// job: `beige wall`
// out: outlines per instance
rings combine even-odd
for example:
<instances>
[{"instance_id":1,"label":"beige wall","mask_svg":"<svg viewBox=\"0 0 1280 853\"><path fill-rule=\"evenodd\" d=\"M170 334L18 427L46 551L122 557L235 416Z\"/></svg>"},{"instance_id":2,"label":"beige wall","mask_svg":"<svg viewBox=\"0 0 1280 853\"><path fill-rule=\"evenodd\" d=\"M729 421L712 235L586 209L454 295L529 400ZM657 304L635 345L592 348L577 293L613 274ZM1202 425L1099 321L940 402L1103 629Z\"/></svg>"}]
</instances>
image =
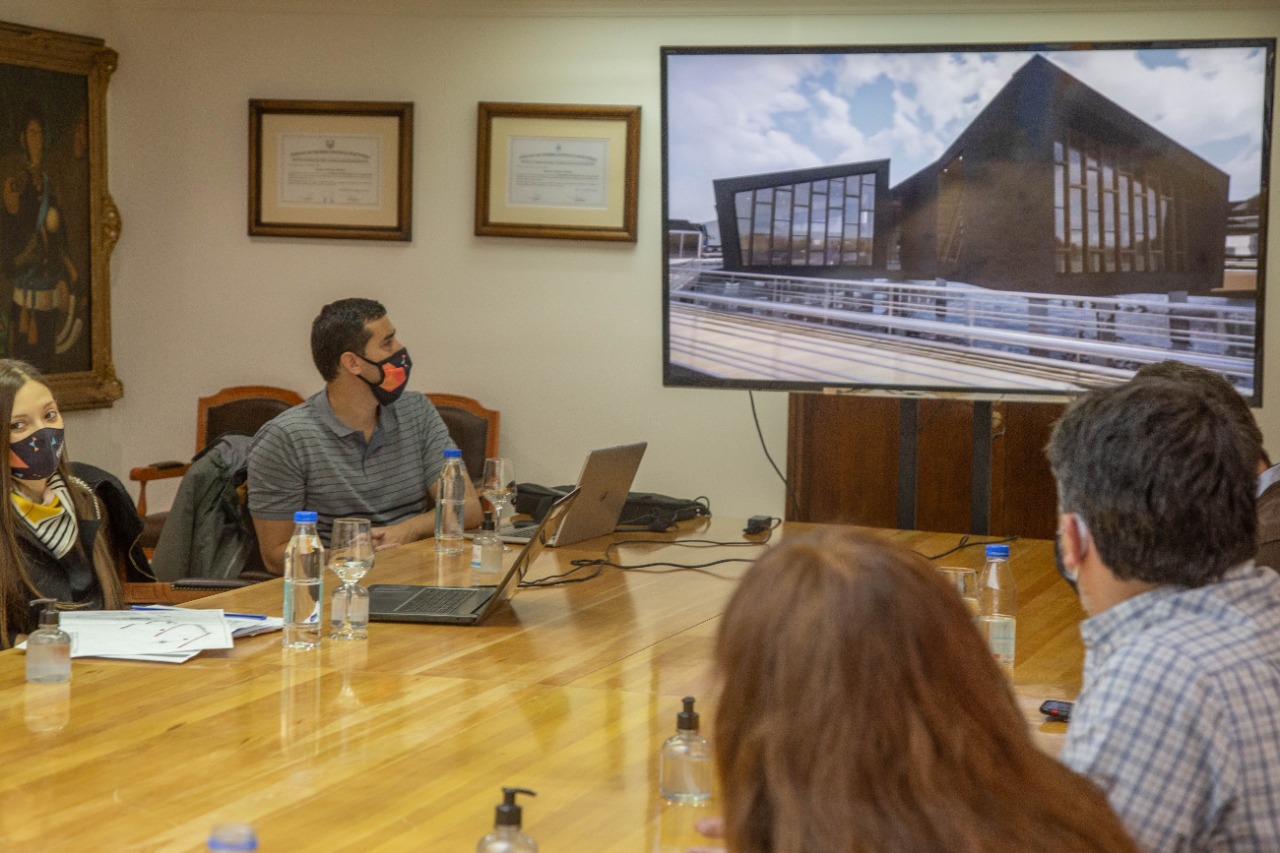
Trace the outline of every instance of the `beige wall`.
<instances>
[{"instance_id":1,"label":"beige wall","mask_svg":"<svg viewBox=\"0 0 1280 853\"><path fill-rule=\"evenodd\" d=\"M517 18L255 12L252 5L148 0L0 0L0 19L105 37L122 57L109 92L110 182L125 228L113 260L114 350L126 396L110 410L70 416L75 456L121 472L146 461L190 455L196 397L230 384L267 383L308 391L318 387L305 339L319 304L349 294L382 299L416 360L412 388L467 393L503 410L503 452L515 459L520 479L546 483L571 481L589 447L639 439L651 442L635 487L685 496L705 494L721 514L783 513L783 488L760 451L746 393L665 389L661 383L659 46L683 44L830 44L1260 36L1280 35L1277 12L782 16L704 17L541 16ZM254 97L403 100L416 102L414 242L404 245L246 237L246 101ZM642 105L640 236L635 246L473 237L475 113L478 100ZM765 435L776 460L785 463L785 394L756 394ZM1267 360L1266 409L1259 413L1272 448L1280 447L1280 373L1273 350Z\"/></svg>"}]
</instances>

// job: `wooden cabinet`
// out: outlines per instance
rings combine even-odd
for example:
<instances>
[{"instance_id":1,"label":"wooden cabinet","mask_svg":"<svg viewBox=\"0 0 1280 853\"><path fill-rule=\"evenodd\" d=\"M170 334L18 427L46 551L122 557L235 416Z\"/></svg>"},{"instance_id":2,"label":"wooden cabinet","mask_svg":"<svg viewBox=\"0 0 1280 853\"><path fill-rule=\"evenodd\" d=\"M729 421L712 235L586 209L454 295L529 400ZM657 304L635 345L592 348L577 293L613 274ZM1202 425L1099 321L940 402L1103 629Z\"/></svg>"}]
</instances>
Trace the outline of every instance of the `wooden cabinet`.
<instances>
[{"instance_id":1,"label":"wooden cabinet","mask_svg":"<svg viewBox=\"0 0 1280 853\"><path fill-rule=\"evenodd\" d=\"M1051 538L1056 528L1056 488L1043 452L1054 422L1065 408L1061 403L977 402L958 400L791 394L789 408L787 519L794 521L859 524L879 527Z\"/></svg>"}]
</instances>

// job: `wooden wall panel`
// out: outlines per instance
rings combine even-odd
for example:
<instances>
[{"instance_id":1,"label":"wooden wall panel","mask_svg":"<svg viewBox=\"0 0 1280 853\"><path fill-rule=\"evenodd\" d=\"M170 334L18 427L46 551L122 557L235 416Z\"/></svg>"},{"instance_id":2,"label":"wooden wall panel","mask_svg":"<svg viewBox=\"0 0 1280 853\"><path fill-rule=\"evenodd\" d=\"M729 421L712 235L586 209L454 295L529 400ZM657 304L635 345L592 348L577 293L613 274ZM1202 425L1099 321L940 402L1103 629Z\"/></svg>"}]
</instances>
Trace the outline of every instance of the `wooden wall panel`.
<instances>
[{"instance_id":1,"label":"wooden wall panel","mask_svg":"<svg viewBox=\"0 0 1280 853\"><path fill-rule=\"evenodd\" d=\"M993 429L996 452L993 456L991 526L992 533L1050 539L1056 531L1056 486L1044 451L1054 424L1066 408L1061 403L996 403L996 422Z\"/></svg>"},{"instance_id":2,"label":"wooden wall panel","mask_svg":"<svg viewBox=\"0 0 1280 853\"><path fill-rule=\"evenodd\" d=\"M914 529L946 532L969 529L972 514L973 442L973 406L968 401L929 399L918 401L918 460L916 476L916 515Z\"/></svg>"},{"instance_id":3,"label":"wooden wall panel","mask_svg":"<svg viewBox=\"0 0 1280 853\"><path fill-rule=\"evenodd\" d=\"M823 395L791 394L789 405L787 519L858 524L892 528L897 527L898 427L898 401L890 398L862 398L857 406L849 406L850 398Z\"/></svg>"},{"instance_id":4,"label":"wooden wall panel","mask_svg":"<svg viewBox=\"0 0 1280 853\"><path fill-rule=\"evenodd\" d=\"M968 401L929 399L916 401L915 492L906 497L905 506L914 506L914 519L903 520L900 511L902 399L792 393L789 406L787 520L858 524L880 527L912 527L923 530L1052 537L1055 527L1056 490L1042 450L1063 405L1040 403L993 403L990 456L989 522L985 530L974 530L974 404ZM985 423L978 424L977 434L986 434Z\"/></svg>"}]
</instances>

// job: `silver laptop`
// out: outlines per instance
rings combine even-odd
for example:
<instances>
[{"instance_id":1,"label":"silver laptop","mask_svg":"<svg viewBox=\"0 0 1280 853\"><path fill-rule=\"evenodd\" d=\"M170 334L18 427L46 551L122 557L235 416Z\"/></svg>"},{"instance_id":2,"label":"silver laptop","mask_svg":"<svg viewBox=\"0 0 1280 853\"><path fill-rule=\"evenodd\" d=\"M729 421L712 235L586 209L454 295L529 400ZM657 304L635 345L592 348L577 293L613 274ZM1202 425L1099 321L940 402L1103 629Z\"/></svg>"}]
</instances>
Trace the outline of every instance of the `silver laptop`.
<instances>
[{"instance_id":1,"label":"silver laptop","mask_svg":"<svg viewBox=\"0 0 1280 853\"><path fill-rule=\"evenodd\" d=\"M434 623L472 625L480 623L503 601L508 599L550 538L555 535L581 491L575 488L553 504L499 583L494 587L453 587L395 584L374 584L369 587L370 603L369 621Z\"/></svg>"},{"instance_id":2,"label":"silver laptop","mask_svg":"<svg viewBox=\"0 0 1280 853\"><path fill-rule=\"evenodd\" d=\"M552 546L561 546L612 533L617 525L639 466L647 446L646 442L631 444L595 450L589 453L577 482L576 490L581 494L547 543ZM527 541L537 527L532 526L503 532L500 539L517 545Z\"/></svg>"}]
</instances>

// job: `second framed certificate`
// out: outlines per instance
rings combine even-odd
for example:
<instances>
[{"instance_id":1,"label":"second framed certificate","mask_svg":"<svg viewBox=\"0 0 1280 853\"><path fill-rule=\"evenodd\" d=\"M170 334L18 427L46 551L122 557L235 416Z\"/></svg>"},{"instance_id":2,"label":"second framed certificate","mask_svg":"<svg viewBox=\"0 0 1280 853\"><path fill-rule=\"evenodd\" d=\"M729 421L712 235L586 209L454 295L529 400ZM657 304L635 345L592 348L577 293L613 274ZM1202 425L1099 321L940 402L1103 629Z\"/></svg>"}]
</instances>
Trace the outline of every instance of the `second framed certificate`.
<instances>
[{"instance_id":1,"label":"second framed certificate","mask_svg":"<svg viewBox=\"0 0 1280 853\"><path fill-rule=\"evenodd\" d=\"M481 102L479 108L475 234L488 235L636 242L640 106L595 106Z\"/></svg>"}]
</instances>

